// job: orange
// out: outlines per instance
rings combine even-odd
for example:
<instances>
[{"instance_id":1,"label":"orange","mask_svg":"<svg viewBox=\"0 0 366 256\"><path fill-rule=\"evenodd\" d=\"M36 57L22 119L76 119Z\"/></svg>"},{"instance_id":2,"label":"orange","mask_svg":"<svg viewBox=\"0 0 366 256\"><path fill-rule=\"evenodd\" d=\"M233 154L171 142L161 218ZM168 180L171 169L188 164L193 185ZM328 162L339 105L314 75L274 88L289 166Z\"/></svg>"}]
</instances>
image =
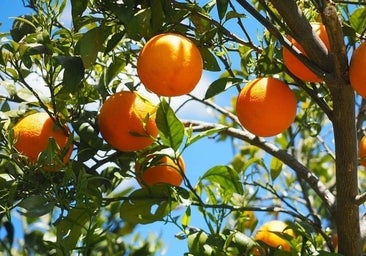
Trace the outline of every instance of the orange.
<instances>
[{"instance_id":1,"label":"orange","mask_svg":"<svg viewBox=\"0 0 366 256\"><path fill-rule=\"evenodd\" d=\"M118 150L127 152L141 150L152 144L157 137L158 131L155 121L156 106L154 106L151 102L135 92L127 91L123 91L112 95L105 101L100 110L98 121L100 131L103 138L113 147Z\"/></svg>"},{"instance_id":2,"label":"orange","mask_svg":"<svg viewBox=\"0 0 366 256\"><path fill-rule=\"evenodd\" d=\"M283 47L283 58L285 66L292 72L295 76L304 81L311 82L320 82L323 80L314 73L294 55L290 52L287 48ZM328 49L330 49L330 44L326 30L324 25L320 23L312 23L311 25L314 31L319 37ZM306 56L304 52L303 48L297 41L292 38L289 38L292 44Z\"/></svg>"},{"instance_id":3,"label":"orange","mask_svg":"<svg viewBox=\"0 0 366 256\"><path fill-rule=\"evenodd\" d=\"M28 157L31 162L36 162L40 153L46 150L48 145L49 138L53 138L59 147L60 148L60 152L66 149L69 151L64 155L63 160L66 163L69 159L71 155L72 151L72 147L67 145L69 138L69 129L65 126L66 132L56 125L52 119L47 113L43 112L39 112L37 113L31 114L23 118L17 123L15 125L13 129L15 142L14 146L17 151L24 155Z\"/></svg>"},{"instance_id":4,"label":"orange","mask_svg":"<svg viewBox=\"0 0 366 256\"><path fill-rule=\"evenodd\" d=\"M359 148L359 160L361 165L365 167L366 167L366 136L363 136L361 140L360 139Z\"/></svg>"},{"instance_id":5,"label":"orange","mask_svg":"<svg viewBox=\"0 0 366 256\"><path fill-rule=\"evenodd\" d=\"M164 33L151 38L145 45L138 56L137 67L138 76L147 89L161 96L178 96L186 94L193 90L201 78L203 67L203 61L199 50L195 44L189 39L182 35L171 33Z\"/></svg>"},{"instance_id":6,"label":"orange","mask_svg":"<svg viewBox=\"0 0 366 256\"><path fill-rule=\"evenodd\" d=\"M280 247L281 245L282 250L287 251L287 252L291 251L291 247L288 241L284 239L275 232L286 234L292 237L295 237L294 231L292 229L288 229L288 227L286 223L282 221L277 220L273 220L268 222L267 222L260 227L257 232L254 238L257 241L261 241L271 247L276 248Z\"/></svg>"},{"instance_id":7,"label":"orange","mask_svg":"<svg viewBox=\"0 0 366 256\"><path fill-rule=\"evenodd\" d=\"M349 70L349 76L351 85L354 90L360 95L364 98L366 98L366 74L365 70L366 62L366 42L364 42L358 47L356 49L353 53L351 58Z\"/></svg>"},{"instance_id":8,"label":"orange","mask_svg":"<svg viewBox=\"0 0 366 256\"><path fill-rule=\"evenodd\" d=\"M183 180L183 176L180 171L185 171L185 165L182 157L178 157L178 164L170 157L166 156L156 155L156 156L152 155L147 157L147 163L139 164L141 163L136 163L135 168L136 175L139 182L142 186L150 186L161 183L168 184L175 186L180 186Z\"/></svg>"},{"instance_id":9,"label":"orange","mask_svg":"<svg viewBox=\"0 0 366 256\"><path fill-rule=\"evenodd\" d=\"M277 135L287 129L295 119L297 104L294 94L286 84L277 79L269 77L265 77L255 79L247 83L241 91L237 99L236 106L236 112L239 120L243 127L255 135L265 137Z\"/></svg>"}]
</instances>

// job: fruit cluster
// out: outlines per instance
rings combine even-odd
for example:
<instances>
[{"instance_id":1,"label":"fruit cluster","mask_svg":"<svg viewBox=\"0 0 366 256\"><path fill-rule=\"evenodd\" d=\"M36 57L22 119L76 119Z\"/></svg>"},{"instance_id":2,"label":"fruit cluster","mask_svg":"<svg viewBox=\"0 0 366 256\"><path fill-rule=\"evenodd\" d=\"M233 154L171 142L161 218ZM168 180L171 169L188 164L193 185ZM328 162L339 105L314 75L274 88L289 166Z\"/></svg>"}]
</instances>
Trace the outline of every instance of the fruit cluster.
<instances>
[{"instance_id":1,"label":"fruit cluster","mask_svg":"<svg viewBox=\"0 0 366 256\"><path fill-rule=\"evenodd\" d=\"M171 97L184 95L190 93L195 87L201 78L203 67L203 61L199 50L195 44L190 40L182 35L171 33L164 33L151 38L144 46L140 52L137 62L137 70L140 80L147 90L161 96ZM154 143L158 135L158 130L155 120L155 116L157 108L153 103L139 94L135 91L122 91L111 96L105 101L100 110L98 121L101 134L104 139L113 147L118 150L128 152L142 150ZM176 186L179 186L183 180L183 173L185 169L182 157L176 159L158 152L146 156L142 156L135 164L135 170L137 178L141 186L149 186L160 183L164 183Z\"/></svg>"},{"instance_id":2,"label":"fruit cluster","mask_svg":"<svg viewBox=\"0 0 366 256\"><path fill-rule=\"evenodd\" d=\"M142 83L147 90L161 96L171 97L184 95L190 93L195 87L202 76L203 62L199 49L191 40L182 35L171 33L164 33L151 38L141 50L137 60L137 73ZM143 150L154 143L158 136L158 129L155 120L157 108L150 100L143 97L135 91L122 91L110 96L103 104L99 113L98 122L101 134L108 144L117 150L127 152ZM239 121L244 128L255 135L263 137L274 136L283 132L290 127L296 117L297 105L296 97L287 84L277 78L269 77L259 77L248 82L240 92L237 98L235 110ZM15 148L34 162L47 147L49 138L53 138L60 150L62 162L66 163L71 156L72 148L69 143L70 132L67 127L57 127L55 120L46 113L35 113L27 116L19 121L14 127ZM162 182L177 186L181 184L184 167L183 158L176 161L166 155L153 164L136 164L136 173L140 184L150 185ZM350 83L353 89L362 97L366 98L366 90L364 84L366 73L362 70L366 61L366 43L362 43L353 53L349 70ZM286 67L294 75L305 82L319 82L323 81L287 49L283 47L283 60ZM330 43L324 25L319 23L312 23L313 32L318 35L326 48L330 49ZM362 139L360 145L359 156L362 160L361 164L366 166L364 158L366 157L366 139ZM303 48L294 39L288 38L295 48L303 53ZM147 159L156 158L157 155L143 156Z\"/></svg>"}]
</instances>

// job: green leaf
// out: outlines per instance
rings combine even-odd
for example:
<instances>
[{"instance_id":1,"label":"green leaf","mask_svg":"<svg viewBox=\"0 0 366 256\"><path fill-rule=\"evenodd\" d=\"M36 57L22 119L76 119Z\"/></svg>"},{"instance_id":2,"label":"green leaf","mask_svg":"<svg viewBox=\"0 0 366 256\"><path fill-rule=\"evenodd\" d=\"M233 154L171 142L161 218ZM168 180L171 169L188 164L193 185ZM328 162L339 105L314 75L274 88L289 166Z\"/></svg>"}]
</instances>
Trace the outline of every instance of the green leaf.
<instances>
[{"instance_id":1,"label":"green leaf","mask_svg":"<svg viewBox=\"0 0 366 256\"><path fill-rule=\"evenodd\" d=\"M186 147L190 145L203 138L211 136L216 134L228 128L225 126L221 126L223 127L217 127L201 132L196 135L192 137L188 137L186 145Z\"/></svg>"},{"instance_id":2,"label":"green leaf","mask_svg":"<svg viewBox=\"0 0 366 256\"><path fill-rule=\"evenodd\" d=\"M282 170L283 164L278 158L274 157L273 157L271 161L270 168L270 172L272 181L274 181L280 174Z\"/></svg>"},{"instance_id":3,"label":"green leaf","mask_svg":"<svg viewBox=\"0 0 366 256\"><path fill-rule=\"evenodd\" d=\"M246 17L246 15L245 14L241 14L234 11L230 11L228 12L227 12L226 16L225 21L227 21L234 18L238 18L241 19Z\"/></svg>"},{"instance_id":4,"label":"green leaf","mask_svg":"<svg viewBox=\"0 0 366 256\"><path fill-rule=\"evenodd\" d=\"M151 0L151 23L153 31L160 32L163 25L164 19L164 15L163 8L161 0Z\"/></svg>"},{"instance_id":5,"label":"green leaf","mask_svg":"<svg viewBox=\"0 0 366 256\"><path fill-rule=\"evenodd\" d=\"M111 81L124 69L126 65L126 60L122 57L124 56L119 56L114 58L112 63L109 65L104 74L104 83L107 87Z\"/></svg>"},{"instance_id":6,"label":"green leaf","mask_svg":"<svg viewBox=\"0 0 366 256\"><path fill-rule=\"evenodd\" d=\"M143 9L134 15L131 20L128 21L126 25L126 30L129 37L135 40L139 40L143 37L150 37L154 34L153 33L151 22L152 16L150 7L146 9Z\"/></svg>"},{"instance_id":7,"label":"green leaf","mask_svg":"<svg viewBox=\"0 0 366 256\"><path fill-rule=\"evenodd\" d=\"M252 58L252 55L253 49L248 46L242 45L238 47L239 53L239 54L241 58L240 65L241 63L241 68L244 75L244 77L248 77L251 72L250 71L250 66Z\"/></svg>"},{"instance_id":8,"label":"green leaf","mask_svg":"<svg viewBox=\"0 0 366 256\"><path fill-rule=\"evenodd\" d=\"M84 143L85 143L91 147L98 149L99 148L102 146L102 140L99 136L98 138L98 131L95 130L95 129L90 123L86 122L81 122L77 124L76 129L76 131L79 136L80 136L80 140Z\"/></svg>"},{"instance_id":9,"label":"green leaf","mask_svg":"<svg viewBox=\"0 0 366 256\"><path fill-rule=\"evenodd\" d=\"M221 69L214 55L209 49L205 48L201 48L199 49L203 60L203 67L205 70L212 71L220 71Z\"/></svg>"},{"instance_id":10,"label":"green leaf","mask_svg":"<svg viewBox=\"0 0 366 256\"><path fill-rule=\"evenodd\" d=\"M170 191L169 186L165 185L158 185L147 188L143 188L135 191L130 195L128 200L125 200L122 204L120 208L120 214L121 218L127 222L134 224L146 224L161 220L175 208L178 204L170 199Z\"/></svg>"},{"instance_id":11,"label":"green leaf","mask_svg":"<svg viewBox=\"0 0 366 256\"><path fill-rule=\"evenodd\" d=\"M98 54L101 49L103 44L106 37L105 33L103 32L106 32L104 26L99 26L101 27L96 27L86 32L79 40L76 45L76 51L81 57L83 64L86 69L89 69L95 62Z\"/></svg>"},{"instance_id":12,"label":"green leaf","mask_svg":"<svg viewBox=\"0 0 366 256\"><path fill-rule=\"evenodd\" d=\"M105 56L108 53L118 45L124 36L126 34L123 32L119 32L121 33L116 33L112 35L110 39L108 40L107 45L104 51Z\"/></svg>"},{"instance_id":13,"label":"green leaf","mask_svg":"<svg viewBox=\"0 0 366 256\"><path fill-rule=\"evenodd\" d=\"M236 192L237 193L242 194L243 192L243 188L238 175L236 171L230 167L229 166L221 165L217 165L208 170L201 178L200 181L205 180L218 184L225 192L231 194Z\"/></svg>"},{"instance_id":14,"label":"green leaf","mask_svg":"<svg viewBox=\"0 0 366 256\"><path fill-rule=\"evenodd\" d=\"M176 151L180 146L183 140L184 136L184 126L181 122L176 116L174 112L168 103L163 99L160 103L157 110L156 117L156 122L162 142Z\"/></svg>"},{"instance_id":15,"label":"green leaf","mask_svg":"<svg viewBox=\"0 0 366 256\"><path fill-rule=\"evenodd\" d=\"M14 41L18 42L22 39L29 34L36 32L36 28L34 24L32 23L33 17L34 16L28 15L24 15L26 16L21 16L16 18L13 23L12 28L10 31L10 35L11 35Z\"/></svg>"},{"instance_id":16,"label":"green leaf","mask_svg":"<svg viewBox=\"0 0 366 256\"><path fill-rule=\"evenodd\" d=\"M208 99L224 91L228 88L235 84L242 82L242 79L229 77L223 77L216 80L210 84L205 94L205 98L203 99Z\"/></svg>"},{"instance_id":17,"label":"green leaf","mask_svg":"<svg viewBox=\"0 0 366 256\"><path fill-rule=\"evenodd\" d=\"M181 223L184 228L189 226L191 218L191 208L188 206L184 214L183 214Z\"/></svg>"},{"instance_id":18,"label":"green leaf","mask_svg":"<svg viewBox=\"0 0 366 256\"><path fill-rule=\"evenodd\" d=\"M241 253L242 252L248 254L254 246L258 245L256 241L255 241L250 237L243 233L236 231L234 232L228 236L226 243L226 244L234 247L239 249Z\"/></svg>"},{"instance_id":19,"label":"green leaf","mask_svg":"<svg viewBox=\"0 0 366 256\"><path fill-rule=\"evenodd\" d=\"M43 238L44 240L44 232L39 230L32 230L29 234L27 231L24 235L24 244L26 248L28 255L47 255L49 252L49 250L45 244Z\"/></svg>"},{"instance_id":20,"label":"green leaf","mask_svg":"<svg viewBox=\"0 0 366 256\"><path fill-rule=\"evenodd\" d=\"M83 13L86 9L87 8L88 0L71 0L71 11L73 23L73 27L74 26L76 30L78 30L80 26L79 25L80 20Z\"/></svg>"},{"instance_id":21,"label":"green leaf","mask_svg":"<svg viewBox=\"0 0 366 256\"><path fill-rule=\"evenodd\" d=\"M74 249L80 237L85 224L90 218L94 214L91 209L90 209L85 206L81 206L73 208L69 211L67 216L63 219L56 223L57 233L57 243L60 244L63 249L69 251Z\"/></svg>"},{"instance_id":22,"label":"green leaf","mask_svg":"<svg viewBox=\"0 0 366 256\"><path fill-rule=\"evenodd\" d=\"M227 9L229 1L230 0L218 0L216 1L217 5L218 15L220 20L224 19Z\"/></svg>"},{"instance_id":23,"label":"green leaf","mask_svg":"<svg viewBox=\"0 0 366 256\"><path fill-rule=\"evenodd\" d=\"M64 68L63 79L63 85L62 92L65 93L71 93L79 91L81 84L82 80L84 79L85 71L83 64L83 63L80 57L66 56L59 56L55 57L56 61Z\"/></svg>"},{"instance_id":24,"label":"green leaf","mask_svg":"<svg viewBox=\"0 0 366 256\"><path fill-rule=\"evenodd\" d=\"M213 251L212 247L207 244L208 235L204 232L204 231L201 230L197 231L193 231L192 233L188 235L188 242L187 240L189 252L193 255L212 255Z\"/></svg>"},{"instance_id":25,"label":"green leaf","mask_svg":"<svg viewBox=\"0 0 366 256\"><path fill-rule=\"evenodd\" d=\"M46 198L40 195L33 195L22 200L19 204L20 207L26 210L25 212L22 212L22 214L28 217L39 217L48 213L52 211L53 206L54 208L54 203L50 203Z\"/></svg>"},{"instance_id":26,"label":"green leaf","mask_svg":"<svg viewBox=\"0 0 366 256\"><path fill-rule=\"evenodd\" d=\"M365 7L361 7L357 9L351 14L350 19L350 24L353 29L358 33L363 33L366 25L366 9Z\"/></svg>"}]
</instances>

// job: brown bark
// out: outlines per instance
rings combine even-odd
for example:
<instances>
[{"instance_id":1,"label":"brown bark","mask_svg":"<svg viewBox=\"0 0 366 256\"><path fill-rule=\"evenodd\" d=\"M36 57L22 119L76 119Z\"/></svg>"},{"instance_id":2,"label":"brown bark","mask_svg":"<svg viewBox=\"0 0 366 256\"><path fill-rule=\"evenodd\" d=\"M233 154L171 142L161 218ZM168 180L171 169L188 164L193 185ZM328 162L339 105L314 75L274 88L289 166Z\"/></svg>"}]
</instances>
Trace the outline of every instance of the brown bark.
<instances>
[{"instance_id":1,"label":"brown bark","mask_svg":"<svg viewBox=\"0 0 366 256\"><path fill-rule=\"evenodd\" d=\"M336 198L337 203L336 214L336 224L338 233L339 245L339 253L350 256L357 256L361 255L361 241L359 221L359 208L355 201L358 192L357 159L357 146L355 116L355 105L354 92L350 86L348 80L347 67L347 59L341 27L336 10L333 6L329 6L324 9L322 15L323 21L327 29L331 45L331 49L330 53L319 44L319 40L310 30L310 25L297 6L295 1L291 0L272 0L271 2L282 16L284 20L292 32L295 38L303 47L310 59L328 75L323 77L332 95L333 110L332 121L334 130L334 134L336 157L336 187L337 191Z\"/></svg>"},{"instance_id":2,"label":"brown bark","mask_svg":"<svg viewBox=\"0 0 366 256\"><path fill-rule=\"evenodd\" d=\"M317 34L312 31L311 25L298 6L294 0L271 0L272 4L277 10L280 14L291 32L291 36L302 46L307 56L309 61L304 62L310 69L324 79L328 78L330 72L332 74L332 61L329 54L328 50ZM284 47L289 47L289 45L284 45Z\"/></svg>"},{"instance_id":3,"label":"brown bark","mask_svg":"<svg viewBox=\"0 0 366 256\"><path fill-rule=\"evenodd\" d=\"M323 10L322 17L328 32L328 36L332 47L331 51L333 56L334 64L333 68L334 72L335 82L329 81L327 84L331 91L333 103L333 121L336 156L336 187L337 193L336 198L337 204L336 221L339 243L339 252L345 255L362 255L359 212L359 208L355 200L358 194L357 155L357 136L355 118L355 100L354 92L349 83L347 57L343 39L342 29L338 17L336 9L332 6L328 6Z\"/></svg>"}]
</instances>

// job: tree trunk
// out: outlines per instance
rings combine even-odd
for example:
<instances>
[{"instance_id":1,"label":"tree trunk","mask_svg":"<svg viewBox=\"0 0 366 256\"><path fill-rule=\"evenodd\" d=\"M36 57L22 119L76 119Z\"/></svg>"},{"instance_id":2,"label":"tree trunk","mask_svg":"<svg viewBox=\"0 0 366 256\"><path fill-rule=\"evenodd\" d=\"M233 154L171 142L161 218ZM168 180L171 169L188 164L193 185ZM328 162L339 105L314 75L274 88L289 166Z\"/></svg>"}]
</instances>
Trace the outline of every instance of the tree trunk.
<instances>
[{"instance_id":1,"label":"tree trunk","mask_svg":"<svg viewBox=\"0 0 366 256\"><path fill-rule=\"evenodd\" d=\"M347 54L344 43L342 30L337 11L334 6L327 6L322 13L322 18L327 30L330 42L333 61L333 70L334 82L328 81L327 85L331 92L333 105L333 114L332 121L334 130L334 134L336 157L336 200L337 204L336 221L339 243L339 247L338 251L344 255L357 256L361 255L362 250L361 245L360 223L359 216L359 207L356 203L355 199L358 194L358 178L357 169L358 165L357 140L357 136L355 116L355 94L349 82Z\"/></svg>"},{"instance_id":2,"label":"tree trunk","mask_svg":"<svg viewBox=\"0 0 366 256\"><path fill-rule=\"evenodd\" d=\"M359 208L355 201L358 191L357 158L357 145L355 121L354 100L354 93L351 87L347 86L333 93L334 111L334 117L333 121L336 156L336 189L337 193L336 197L337 205L336 221L339 243L339 252L345 255L354 256L361 255L361 243L359 221Z\"/></svg>"},{"instance_id":3,"label":"tree trunk","mask_svg":"<svg viewBox=\"0 0 366 256\"><path fill-rule=\"evenodd\" d=\"M357 158L357 138L355 118L355 99L354 92L349 83L347 55L343 38L342 29L336 8L333 5L325 6L320 10L323 22L326 26L331 47L330 53L318 45L318 38L314 38L309 31L309 24L294 0L270 0L281 15L293 34L296 40L303 46L305 51L309 57L320 69L324 79L332 95L333 112L331 118L334 130L334 134L336 157L336 200L337 204L336 215L336 221L339 243L339 253L349 256L361 256L361 240L359 218L359 207L355 201L358 191ZM314 71L319 71L317 67Z\"/></svg>"}]
</instances>

